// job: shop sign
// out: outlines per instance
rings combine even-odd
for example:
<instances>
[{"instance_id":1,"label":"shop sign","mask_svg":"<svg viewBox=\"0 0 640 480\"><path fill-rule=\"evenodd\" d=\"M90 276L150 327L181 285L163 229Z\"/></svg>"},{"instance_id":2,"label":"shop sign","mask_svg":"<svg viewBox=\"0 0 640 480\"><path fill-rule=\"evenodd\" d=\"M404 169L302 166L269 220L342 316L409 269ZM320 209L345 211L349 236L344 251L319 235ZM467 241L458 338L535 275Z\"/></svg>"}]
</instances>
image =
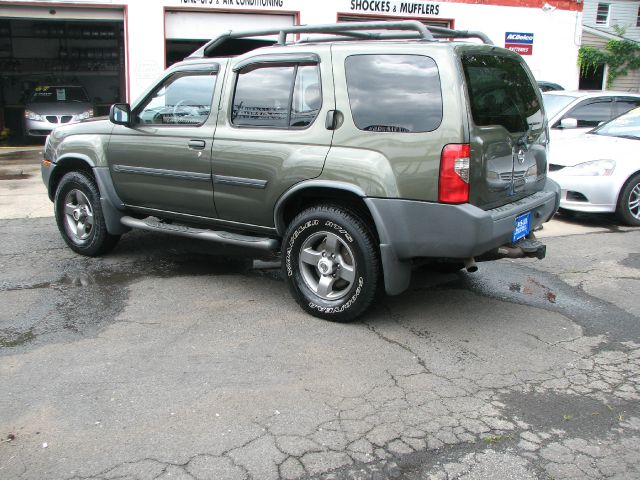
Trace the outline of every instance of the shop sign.
<instances>
[{"instance_id":1,"label":"shop sign","mask_svg":"<svg viewBox=\"0 0 640 480\"><path fill-rule=\"evenodd\" d=\"M350 0L349 9L352 12L381 14L393 14L409 16L424 17L432 17L441 15L441 5L432 2L412 1L386 0Z\"/></svg>"},{"instance_id":2,"label":"shop sign","mask_svg":"<svg viewBox=\"0 0 640 480\"><path fill-rule=\"evenodd\" d=\"M284 8L286 4L290 4L291 0L174 0L174 4L181 6L206 7L228 8L263 9L279 9Z\"/></svg>"},{"instance_id":3,"label":"shop sign","mask_svg":"<svg viewBox=\"0 0 640 480\"><path fill-rule=\"evenodd\" d=\"M522 55L532 55L533 49L534 33L510 32L505 32L505 48L516 52Z\"/></svg>"}]
</instances>

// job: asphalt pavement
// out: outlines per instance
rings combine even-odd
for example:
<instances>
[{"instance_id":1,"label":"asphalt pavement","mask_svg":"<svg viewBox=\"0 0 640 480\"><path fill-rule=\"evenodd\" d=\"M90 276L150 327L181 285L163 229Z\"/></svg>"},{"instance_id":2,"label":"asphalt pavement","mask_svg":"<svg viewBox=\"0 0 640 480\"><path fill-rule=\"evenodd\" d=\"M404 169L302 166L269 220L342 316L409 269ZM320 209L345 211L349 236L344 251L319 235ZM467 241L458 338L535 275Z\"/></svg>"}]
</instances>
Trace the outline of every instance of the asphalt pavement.
<instances>
[{"instance_id":1,"label":"asphalt pavement","mask_svg":"<svg viewBox=\"0 0 640 480\"><path fill-rule=\"evenodd\" d=\"M354 324L329 323L304 314L289 295L273 258L254 258L251 252L145 232L127 233L112 253L100 258L83 258L68 250L61 239L37 172L38 150L0 153L0 379L0 479L408 479L529 479L640 478L640 303L636 292L640 273L640 230L620 226L611 215L552 220L540 233L549 247L546 260L505 260L481 264L478 273L439 274L426 268L416 269L410 290L397 297L380 297L370 312Z\"/></svg>"}]
</instances>

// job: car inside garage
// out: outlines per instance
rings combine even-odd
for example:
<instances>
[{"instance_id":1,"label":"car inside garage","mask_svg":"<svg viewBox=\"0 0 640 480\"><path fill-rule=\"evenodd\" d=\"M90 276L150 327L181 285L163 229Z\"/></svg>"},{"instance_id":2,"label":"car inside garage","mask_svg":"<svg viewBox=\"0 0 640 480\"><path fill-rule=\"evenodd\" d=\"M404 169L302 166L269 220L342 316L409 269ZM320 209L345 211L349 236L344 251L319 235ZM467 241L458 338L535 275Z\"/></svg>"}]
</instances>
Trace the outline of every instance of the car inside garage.
<instances>
[{"instance_id":1,"label":"car inside garage","mask_svg":"<svg viewBox=\"0 0 640 480\"><path fill-rule=\"evenodd\" d=\"M107 114L111 103L126 100L126 55L124 27L124 11L120 8L13 6L0 6L0 128L5 139L15 143L42 141L47 130L29 132L25 123L25 107L34 100L42 103L46 101L47 93L59 104L86 101L84 115L98 116ZM71 121L74 115L59 114L50 109L42 113L43 121L54 125ZM74 92L83 92L80 99Z\"/></svg>"}]
</instances>

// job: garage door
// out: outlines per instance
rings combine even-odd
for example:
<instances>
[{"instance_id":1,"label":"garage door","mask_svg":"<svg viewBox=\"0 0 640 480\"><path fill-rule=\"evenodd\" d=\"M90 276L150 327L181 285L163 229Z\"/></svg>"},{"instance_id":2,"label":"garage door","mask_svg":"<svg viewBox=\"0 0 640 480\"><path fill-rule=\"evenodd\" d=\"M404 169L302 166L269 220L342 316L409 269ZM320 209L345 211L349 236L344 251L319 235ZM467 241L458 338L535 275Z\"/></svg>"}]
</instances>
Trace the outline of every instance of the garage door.
<instances>
[{"instance_id":1,"label":"garage door","mask_svg":"<svg viewBox=\"0 0 640 480\"><path fill-rule=\"evenodd\" d=\"M269 14L253 14L210 12L168 11L165 16L166 62L167 66L183 59L211 39L230 30L249 30L262 29L295 25L295 18L291 15Z\"/></svg>"},{"instance_id":2,"label":"garage door","mask_svg":"<svg viewBox=\"0 0 640 480\"><path fill-rule=\"evenodd\" d=\"M122 8L90 8L59 6L15 6L1 5L0 10L0 129L9 128L11 139L16 143L30 140L38 141L37 136L43 136L57 124L72 121L76 114L81 117L91 111L95 116L104 114L112 103L126 100L124 13ZM57 97L53 105L48 105L42 92L52 92L56 91L81 92L86 112L75 112L72 104L73 100L65 95ZM36 100L42 102L27 113L39 122L37 127L32 123L25 123L25 109ZM53 87L75 87L68 90L57 89Z\"/></svg>"}]
</instances>

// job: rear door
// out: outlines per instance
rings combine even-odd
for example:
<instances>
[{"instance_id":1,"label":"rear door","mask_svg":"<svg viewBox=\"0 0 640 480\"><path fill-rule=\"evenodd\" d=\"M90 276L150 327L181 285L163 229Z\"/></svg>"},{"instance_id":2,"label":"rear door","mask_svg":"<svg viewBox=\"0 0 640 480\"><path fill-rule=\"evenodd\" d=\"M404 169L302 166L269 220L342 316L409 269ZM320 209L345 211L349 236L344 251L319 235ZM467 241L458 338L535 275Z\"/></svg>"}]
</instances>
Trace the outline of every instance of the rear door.
<instances>
[{"instance_id":1,"label":"rear door","mask_svg":"<svg viewBox=\"0 0 640 480\"><path fill-rule=\"evenodd\" d=\"M296 183L319 176L331 144L333 132L325 127L325 118L329 110L335 109L330 52L328 46L315 46L313 52L298 50L294 52L257 55L237 59L230 65L212 153L212 165L215 204L220 219L263 227L274 227L274 205L283 192Z\"/></svg>"},{"instance_id":2,"label":"rear door","mask_svg":"<svg viewBox=\"0 0 640 480\"><path fill-rule=\"evenodd\" d=\"M503 53L484 49L469 49L459 52L466 82L470 116L471 167L470 176L470 203L485 209L493 208L509 203L543 189L546 177L547 161L547 128L542 106L541 96L533 78L523 60L507 51Z\"/></svg>"}]
</instances>

